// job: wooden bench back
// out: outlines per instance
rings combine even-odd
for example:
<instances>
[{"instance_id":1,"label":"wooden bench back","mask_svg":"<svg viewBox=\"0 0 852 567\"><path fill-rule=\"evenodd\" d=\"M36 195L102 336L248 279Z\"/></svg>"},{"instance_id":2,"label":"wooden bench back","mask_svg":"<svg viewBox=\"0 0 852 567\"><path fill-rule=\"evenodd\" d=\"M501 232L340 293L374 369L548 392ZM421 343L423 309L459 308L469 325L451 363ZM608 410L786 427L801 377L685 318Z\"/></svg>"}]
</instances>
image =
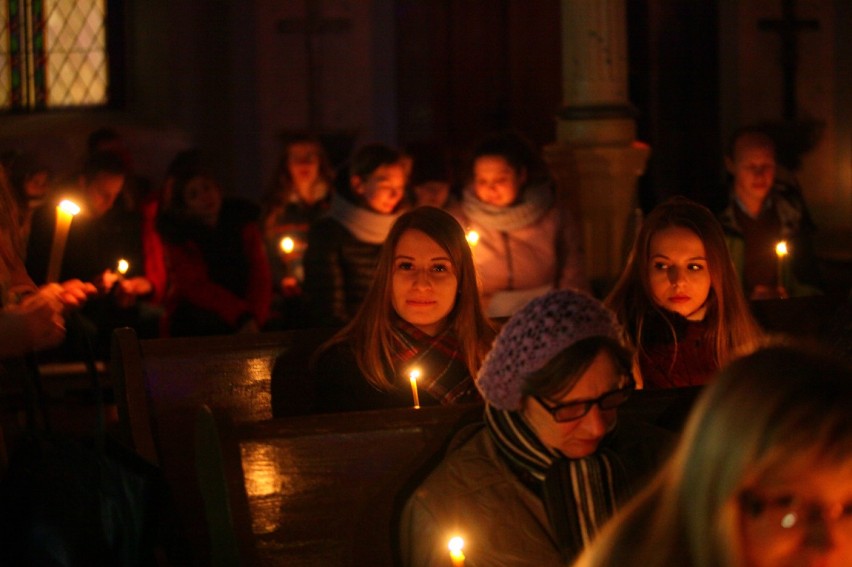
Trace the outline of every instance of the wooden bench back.
<instances>
[{"instance_id":1,"label":"wooden bench back","mask_svg":"<svg viewBox=\"0 0 852 567\"><path fill-rule=\"evenodd\" d=\"M272 417L271 396L271 376L276 365L284 383L281 395L287 395L286 380L292 377L294 397L309 391L302 383L307 372L307 361L286 354L293 352L309 352L330 337L332 330L319 329L227 336L139 340L132 328L114 330L110 368L119 416L119 432L123 440L149 461L160 465L175 494L176 503L194 547L207 546L207 539L201 497L194 472L193 437L195 413L202 404L228 412L236 422L265 420ZM295 399L289 404L296 410L302 402Z\"/></svg>"},{"instance_id":2,"label":"wooden bench back","mask_svg":"<svg viewBox=\"0 0 852 567\"><path fill-rule=\"evenodd\" d=\"M441 459L451 438L462 426L481 420L482 406L476 405L305 416L235 424L219 411L200 412L196 441L197 469L212 533L214 565L327 566L394 565L398 558L396 527L403 500ZM638 392L620 411L622 416L659 424L677 432L699 389Z\"/></svg>"}]
</instances>

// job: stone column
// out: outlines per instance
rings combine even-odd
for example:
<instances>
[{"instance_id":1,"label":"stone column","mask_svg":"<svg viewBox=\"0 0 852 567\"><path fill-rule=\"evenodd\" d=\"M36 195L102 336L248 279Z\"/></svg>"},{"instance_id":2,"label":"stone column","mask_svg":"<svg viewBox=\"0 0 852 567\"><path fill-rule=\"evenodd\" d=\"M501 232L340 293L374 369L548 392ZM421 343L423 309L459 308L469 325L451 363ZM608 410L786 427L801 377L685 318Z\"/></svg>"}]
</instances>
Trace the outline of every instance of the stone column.
<instances>
[{"instance_id":1,"label":"stone column","mask_svg":"<svg viewBox=\"0 0 852 567\"><path fill-rule=\"evenodd\" d=\"M563 107L557 118L557 138L555 143L544 148L544 157L556 179L562 204L568 207L578 221L586 254L586 270L597 294L604 294L623 270L627 248L632 242L634 221L637 215L636 180L644 171L651 148L635 139L635 111L628 99L627 42L625 0L562 0L562 65Z\"/></svg>"}]
</instances>

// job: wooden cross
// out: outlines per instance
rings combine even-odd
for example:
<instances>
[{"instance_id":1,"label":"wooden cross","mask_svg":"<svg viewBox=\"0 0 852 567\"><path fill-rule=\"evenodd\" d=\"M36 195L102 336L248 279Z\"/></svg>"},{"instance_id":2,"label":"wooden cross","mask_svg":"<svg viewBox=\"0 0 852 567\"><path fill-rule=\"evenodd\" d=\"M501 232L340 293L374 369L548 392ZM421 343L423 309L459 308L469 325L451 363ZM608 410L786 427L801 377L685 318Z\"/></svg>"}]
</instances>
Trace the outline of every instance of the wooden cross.
<instances>
[{"instance_id":1,"label":"wooden cross","mask_svg":"<svg viewBox=\"0 0 852 567\"><path fill-rule=\"evenodd\" d=\"M284 34L303 34L306 56L308 107L308 122L310 131L319 132L322 125L322 107L320 99L321 75L321 68L314 52L314 39L324 34L344 33L350 29L351 23L349 19L340 17L323 17L321 13L322 3L316 0L306 0L306 18L289 18L277 21L277 32Z\"/></svg>"},{"instance_id":2,"label":"wooden cross","mask_svg":"<svg viewBox=\"0 0 852 567\"><path fill-rule=\"evenodd\" d=\"M778 19L762 19L757 23L760 30L778 33L781 40L781 62L783 73L783 117L787 120L794 120L797 114L796 93L798 53L797 33L802 31L819 29L819 24L817 20L801 20L796 18L795 11L795 0L782 0L782 17Z\"/></svg>"}]
</instances>

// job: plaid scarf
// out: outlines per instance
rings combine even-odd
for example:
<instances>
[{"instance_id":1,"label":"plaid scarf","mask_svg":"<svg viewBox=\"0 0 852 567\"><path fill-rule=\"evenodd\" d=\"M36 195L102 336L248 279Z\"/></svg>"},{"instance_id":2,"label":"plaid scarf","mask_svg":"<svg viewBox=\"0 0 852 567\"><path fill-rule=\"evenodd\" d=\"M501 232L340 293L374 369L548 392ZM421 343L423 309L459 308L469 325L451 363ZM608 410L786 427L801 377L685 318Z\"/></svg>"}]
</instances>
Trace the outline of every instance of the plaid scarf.
<instances>
[{"instance_id":1,"label":"plaid scarf","mask_svg":"<svg viewBox=\"0 0 852 567\"><path fill-rule=\"evenodd\" d=\"M569 459L557 451L544 446L519 412L498 410L486 403L485 419L488 430L501 453L513 467L533 479L537 494L541 495L560 551L567 562L573 560L592 539L603 523L613 515L619 504L625 502L628 495L627 476L622 463L614 451L602 446L593 454L580 459Z\"/></svg>"},{"instance_id":2,"label":"plaid scarf","mask_svg":"<svg viewBox=\"0 0 852 567\"><path fill-rule=\"evenodd\" d=\"M397 320L393 330L394 340L394 370L397 377L397 383L408 383L410 370L417 368L421 373L417 383L422 402L424 393L443 405L479 401L481 399L462 356L460 344L454 334L449 329L433 337L420 330L406 321Z\"/></svg>"}]
</instances>

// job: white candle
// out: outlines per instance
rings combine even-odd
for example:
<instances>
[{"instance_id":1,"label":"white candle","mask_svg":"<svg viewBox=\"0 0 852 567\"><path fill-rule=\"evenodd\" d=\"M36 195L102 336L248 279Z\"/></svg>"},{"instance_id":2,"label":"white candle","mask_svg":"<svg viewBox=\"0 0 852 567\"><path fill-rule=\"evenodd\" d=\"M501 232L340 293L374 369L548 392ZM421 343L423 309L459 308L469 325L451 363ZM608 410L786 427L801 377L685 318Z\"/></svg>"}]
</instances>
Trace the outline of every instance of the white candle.
<instances>
[{"instance_id":1,"label":"white candle","mask_svg":"<svg viewBox=\"0 0 852 567\"><path fill-rule=\"evenodd\" d=\"M73 216L80 212L80 208L74 203L68 200L62 200L56 208L56 223L47 271L47 283L53 283L58 281L67 238Z\"/></svg>"},{"instance_id":2,"label":"white candle","mask_svg":"<svg viewBox=\"0 0 852 567\"><path fill-rule=\"evenodd\" d=\"M778 259L777 266L777 285L779 288L783 287L784 259L788 253L787 245L786 241L779 241L775 247L775 251Z\"/></svg>"},{"instance_id":3,"label":"white candle","mask_svg":"<svg viewBox=\"0 0 852 567\"><path fill-rule=\"evenodd\" d=\"M280 242L280 247L282 251L286 254L292 253L295 247L295 243L293 239L288 236L283 237Z\"/></svg>"},{"instance_id":4,"label":"white candle","mask_svg":"<svg viewBox=\"0 0 852 567\"><path fill-rule=\"evenodd\" d=\"M129 269L129 263L123 258L118 261L117 270L117 271L122 277L126 274Z\"/></svg>"},{"instance_id":5,"label":"white candle","mask_svg":"<svg viewBox=\"0 0 852 567\"><path fill-rule=\"evenodd\" d=\"M420 371L417 369L412 369L409 375L411 386L414 405L415 410L420 408L417 381L420 375Z\"/></svg>"},{"instance_id":6,"label":"white candle","mask_svg":"<svg viewBox=\"0 0 852 567\"><path fill-rule=\"evenodd\" d=\"M459 536L454 536L449 541L448 546L453 567L464 567L465 557L463 552L464 540Z\"/></svg>"}]
</instances>

